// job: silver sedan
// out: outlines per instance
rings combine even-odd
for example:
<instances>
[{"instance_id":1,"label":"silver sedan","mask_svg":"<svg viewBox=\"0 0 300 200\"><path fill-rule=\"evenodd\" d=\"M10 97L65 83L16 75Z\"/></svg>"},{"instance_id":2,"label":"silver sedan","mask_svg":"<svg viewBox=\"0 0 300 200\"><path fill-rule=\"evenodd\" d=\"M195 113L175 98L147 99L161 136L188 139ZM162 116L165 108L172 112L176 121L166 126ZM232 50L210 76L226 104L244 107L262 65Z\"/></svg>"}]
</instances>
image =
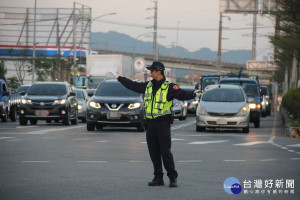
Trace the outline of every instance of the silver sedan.
<instances>
[{"instance_id":1,"label":"silver sedan","mask_svg":"<svg viewBox=\"0 0 300 200\"><path fill-rule=\"evenodd\" d=\"M241 128L244 133L249 133L249 118L250 110L247 101L247 97L244 91L240 86L234 85L212 85L207 88L205 92L201 97L196 113L196 131L198 132L205 131L206 128Z\"/></svg>"}]
</instances>

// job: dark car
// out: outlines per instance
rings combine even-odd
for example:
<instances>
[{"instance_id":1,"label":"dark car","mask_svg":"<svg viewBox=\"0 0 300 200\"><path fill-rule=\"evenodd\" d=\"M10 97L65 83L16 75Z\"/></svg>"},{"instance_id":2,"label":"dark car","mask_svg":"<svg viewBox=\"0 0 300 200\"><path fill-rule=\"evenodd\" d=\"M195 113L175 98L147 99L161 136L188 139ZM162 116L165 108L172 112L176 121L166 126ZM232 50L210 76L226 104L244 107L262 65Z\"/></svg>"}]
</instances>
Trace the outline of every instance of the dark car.
<instances>
[{"instance_id":1,"label":"dark car","mask_svg":"<svg viewBox=\"0 0 300 200\"><path fill-rule=\"evenodd\" d=\"M25 92L26 93L28 89L29 89L31 85L27 84L29 85L22 85L17 89L17 93Z\"/></svg>"},{"instance_id":2,"label":"dark car","mask_svg":"<svg viewBox=\"0 0 300 200\"><path fill-rule=\"evenodd\" d=\"M237 85L241 86L244 90L250 103L249 102L250 112L250 122L253 122L256 129L260 127L260 120L261 104L260 93L258 84L257 80L250 78L225 78L220 80L220 84L226 84Z\"/></svg>"},{"instance_id":3,"label":"dark car","mask_svg":"<svg viewBox=\"0 0 300 200\"><path fill-rule=\"evenodd\" d=\"M127 126L136 127L139 132L145 131L145 115L143 99L143 95L132 91L126 88L120 83L116 80L104 80L99 86L95 94L88 103L87 108L87 131L94 131L96 126L97 129L101 129L106 126Z\"/></svg>"},{"instance_id":4,"label":"dark car","mask_svg":"<svg viewBox=\"0 0 300 200\"><path fill-rule=\"evenodd\" d=\"M81 122L86 122L86 105L88 100L88 96L87 95L86 90L82 89L73 88L73 92L77 93L76 94L77 99L78 103L78 118L83 121Z\"/></svg>"},{"instance_id":5,"label":"dark car","mask_svg":"<svg viewBox=\"0 0 300 200\"><path fill-rule=\"evenodd\" d=\"M268 86L264 85L260 85L259 88L260 88L261 102L261 113L262 117L266 117L266 116L271 114L271 104L272 96L270 92L269 91Z\"/></svg>"},{"instance_id":6,"label":"dark car","mask_svg":"<svg viewBox=\"0 0 300 200\"><path fill-rule=\"evenodd\" d=\"M27 125L28 119L32 125L36 125L38 120L45 120L50 123L52 119L56 121L62 120L63 125L76 124L78 123L78 119L77 102L76 95L73 91L69 83L65 82L36 82L28 89L27 93L24 92L20 95L24 95L21 101L20 110L20 115L19 119L20 125Z\"/></svg>"}]
</instances>

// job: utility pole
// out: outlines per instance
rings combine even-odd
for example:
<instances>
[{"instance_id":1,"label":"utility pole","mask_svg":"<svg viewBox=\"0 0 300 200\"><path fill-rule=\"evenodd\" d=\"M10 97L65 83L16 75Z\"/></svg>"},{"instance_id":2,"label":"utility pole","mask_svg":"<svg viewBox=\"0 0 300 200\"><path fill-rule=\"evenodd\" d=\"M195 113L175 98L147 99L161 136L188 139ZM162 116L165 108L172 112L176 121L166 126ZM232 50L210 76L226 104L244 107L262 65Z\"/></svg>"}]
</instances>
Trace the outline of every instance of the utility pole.
<instances>
[{"instance_id":1,"label":"utility pole","mask_svg":"<svg viewBox=\"0 0 300 200\"><path fill-rule=\"evenodd\" d=\"M34 83L35 79L35 65L36 49L36 8L37 0L35 0L34 9L34 29L33 44L33 59L32 74L32 84Z\"/></svg>"},{"instance_id":2,"label":"utility pole","mask_svg":"<svg viewBox=\"0 0 300 200\"><path fill-rule=\"evenodd\" d=\"M256 43L257 27L257 15L255 12L253 15L253 26L252 41L252 60L256 60Z\"/></svg>"},{"instance_id":3,"label":"utility pole","mask_svg":"<svg viewBox=\"0 0 300 200\"><path fill-rule=\"evenodd\" d=\"M158 61L157 45L157 1L154 1L155 5L154 10L154 25L153 29L154 27L153 42L153 54L155 62L157 59Z\"/></svg>"},{"instance_id":4,"label":"utility pole","mask_svg":"<svg viewBox=\"0 0 300 200\"><path fill-rule=\"evenodd\" d=\"M220 12L219 27L218 45L217 63L217 71L220 72L221 63L221 59L222 53L221 54L222 48L222 19L223 15L222 17L222 12Z\"/></svg>"}]
</instances>

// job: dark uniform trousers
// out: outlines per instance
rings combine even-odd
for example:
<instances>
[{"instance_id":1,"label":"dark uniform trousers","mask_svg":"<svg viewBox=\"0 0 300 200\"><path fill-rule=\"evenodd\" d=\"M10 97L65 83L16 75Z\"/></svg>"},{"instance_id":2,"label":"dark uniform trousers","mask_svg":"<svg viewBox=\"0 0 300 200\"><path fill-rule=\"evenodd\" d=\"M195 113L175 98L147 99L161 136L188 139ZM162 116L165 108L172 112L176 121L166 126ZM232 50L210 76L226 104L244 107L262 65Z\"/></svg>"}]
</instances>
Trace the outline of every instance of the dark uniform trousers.
<instances>
[{"instance_id":1,"label":"dark uniform trousers","mask_svg":"<svg viewBox=\"0 0 300 200\"><path fill-rule=\"evenodd\" d=\"M162 161L167 172L167 176L171 178L177 178L178 175L174 164L173 156L171 152L171 137L170 124L170 120L166 119L147 119L147 127L146 136L149 153L154 167L154 175L157 177L163 177Z\"/></svg>"}]
</instances>

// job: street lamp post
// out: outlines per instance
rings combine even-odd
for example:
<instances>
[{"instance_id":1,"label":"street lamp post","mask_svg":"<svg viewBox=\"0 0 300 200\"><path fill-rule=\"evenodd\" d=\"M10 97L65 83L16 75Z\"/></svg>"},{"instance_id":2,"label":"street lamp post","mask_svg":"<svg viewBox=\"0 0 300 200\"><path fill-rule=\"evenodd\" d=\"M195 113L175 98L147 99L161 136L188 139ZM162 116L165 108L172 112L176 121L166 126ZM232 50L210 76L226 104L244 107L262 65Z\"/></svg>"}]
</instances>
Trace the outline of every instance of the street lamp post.
<instances>
[{"instance_id":1,"label":"street lamp post","mask_svg":"<svg viewBox=\"0 0 300 200\"><path fill-rule=\"evenodd\" d=\"M114 13L110 13L98 16L92 19L90 19L90 33L91 34L92 23L96 20L102 17L110 15L115 15L118 13L112 12ZM88 53L90 56L91 52L91 35L90 35L89 40L89 51Z\"/></svg>"}]
</instances>

